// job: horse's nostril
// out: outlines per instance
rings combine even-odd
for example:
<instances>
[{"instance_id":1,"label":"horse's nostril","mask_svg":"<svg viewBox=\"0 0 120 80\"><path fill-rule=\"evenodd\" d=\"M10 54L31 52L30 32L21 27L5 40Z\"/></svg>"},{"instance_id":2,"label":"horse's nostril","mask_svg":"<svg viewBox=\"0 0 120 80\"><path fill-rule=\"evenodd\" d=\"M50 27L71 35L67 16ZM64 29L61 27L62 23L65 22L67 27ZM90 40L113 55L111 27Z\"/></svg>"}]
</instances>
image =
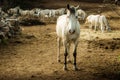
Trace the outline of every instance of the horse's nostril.
<instances>
[{"instance_id":1,"label":"horse's nostril","mask_svg":"<svg viewBox=\"0 0 120 80\"><path fill-rule=\"evenodd\" d=\"M73 33L75 33L75 30L73 30Z\"/></svg>"},{"instance_id":2,"label":"horse's nostril","mask_svg":"<svg viewBox=\"0 0 120 80\"><path fill-rule=\"evenodd\" d=\"M71 30L69 30L69 33L71 33Z\"/></svg>"},{"instance_id":3,"label":"horse's nostril","mask_svg":"<svg viewBox=\"0 0 120 80\"><path fill-rule=\"evenodd\" d=\"M73 30L69 30L70 35L71 34L74 34L75 32L75 30L71 31Z\"/></svg>"}]
</instances>

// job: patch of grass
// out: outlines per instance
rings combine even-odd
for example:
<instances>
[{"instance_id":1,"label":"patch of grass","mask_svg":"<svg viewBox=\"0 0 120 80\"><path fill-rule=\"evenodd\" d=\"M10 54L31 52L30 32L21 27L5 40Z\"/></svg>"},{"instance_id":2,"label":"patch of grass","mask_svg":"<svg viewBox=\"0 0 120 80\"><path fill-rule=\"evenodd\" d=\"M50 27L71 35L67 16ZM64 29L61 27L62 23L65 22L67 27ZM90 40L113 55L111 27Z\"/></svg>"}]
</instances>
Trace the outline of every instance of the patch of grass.
<instances>
[{"instance_id":1,"label":"patch of grass","mask_svg":"<svg viewBox=\"0 0 120 80\"><path fill-rule=\"evenodd\" d=\"M120 62L120 56L119 54L118 59Z\"/></svg>"},{"instance_id":2,"label":"patch of grass","mask_svg":"<svg viewBox=\"0 0 120 80\"><path fill-rule=\"evenodd\" d=\"M0 44L5 45L9 44L8 43L8 39L1 39Z\"/></svg>"}]
</instances>

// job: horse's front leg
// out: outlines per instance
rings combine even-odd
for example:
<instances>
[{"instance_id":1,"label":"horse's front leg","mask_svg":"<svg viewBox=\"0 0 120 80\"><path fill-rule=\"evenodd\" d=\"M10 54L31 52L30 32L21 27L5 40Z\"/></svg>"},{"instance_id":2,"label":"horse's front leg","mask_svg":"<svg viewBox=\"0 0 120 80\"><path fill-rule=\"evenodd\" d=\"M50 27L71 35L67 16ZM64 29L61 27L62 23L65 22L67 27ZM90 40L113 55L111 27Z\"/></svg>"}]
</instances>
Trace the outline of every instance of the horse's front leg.
<instances>
[{"instance_id":1,"label":"horse's front leg","mask_svg":"<svg viewBox=\"0 0 120 80\"><path fill-rule=\"evenodd\" d=\"M64 46L64 52L65 50L64 57L64 65L63 69L66 70L67 70L67 58L68 54L67 49L67 42L65 40L63 44Z\"/></svg>"},{"instance_id":2,"label":"horse's front leg","mask_svg":"<svg viewBox=\"0 0 120 80\"><path fill-rule=\"evenodd\" d=\"M67 51L68 55L67 58L67 62L71 62L70 59L70 45L72 44L68 43L67 47Z\"/></svg>"},{"instance_id":3,"label":"horse's front leg","mask_svg":"<svg viewBox=\"0 0 120 80\"><path fill-rule=\"evenodd\" d=\"M95 23L94 30L97 31L97 23Z\"/></svg>"},{"instance_id":4,"label":"horse's front leg","mask_svg":"<svg viewBox=\"0 0 120 80\"><path fill-rule=\"evenodd\" d=\"M89 29L93 30L92 29L92 26L94 25L90 24Z\"/></svg>"},{"instance_id":5,"label":"horse's front leg","mask_svg":"<svg viewBox=\"0 0 120 80\"><path fill-rule=\"evenodd\" d=\"M73 51L74 63L73 61L74 67L73 65L74 70L78 70L78 69L76 65L76 61L77 51L78 42L77 39L74 43L74 53Z\"/></svg>"}]
</instances>

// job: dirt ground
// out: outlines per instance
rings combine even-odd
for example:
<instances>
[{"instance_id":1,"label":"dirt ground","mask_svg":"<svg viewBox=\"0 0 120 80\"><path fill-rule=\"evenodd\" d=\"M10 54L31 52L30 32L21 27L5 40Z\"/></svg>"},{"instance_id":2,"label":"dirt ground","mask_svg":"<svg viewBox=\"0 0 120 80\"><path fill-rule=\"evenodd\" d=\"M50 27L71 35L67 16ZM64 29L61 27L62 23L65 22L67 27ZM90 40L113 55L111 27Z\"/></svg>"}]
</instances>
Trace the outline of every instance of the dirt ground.
<instances>
[{"instance_id":1,"label":"dirt ground","mask_svg":"<svg viewBox=\"0 0 120 80\"><path fill-rule=\"evenodd\" d=\"M63 71L63 61L64 57L63 53L64 53L63 48L62 46L61 53L61 61L59 64L57 61L57 43L56 41L57 37L55 31L55 24L40 25L32 26L22 26L22 28L24 28L23 32L21 36L10 40L5 44L0 45L0 80L120 80L120 18L114 12L110 11L105 12L104 10L103 15L104 13L107 17L109 21L112 31L110 32L101 33L100 31L94 32L96 31L90 30L89 30L87 26L83 23L81 23L81 32L80 36L78 49L77 54L77 65L79 69L78 71L74 71L73 68L73 63L71 62L68 63L68 71ZM96 13L96 9L86 8L86 10L89 14L94 13ZM70 53L71 57L71 61L73 61L72 50L72 46L71 49ZM100 5L94 3L95 7ZM118 12L119 7L116 9ZM115 14L111 16L110 17L111 14Z\"/></svg>"}]
</instances>

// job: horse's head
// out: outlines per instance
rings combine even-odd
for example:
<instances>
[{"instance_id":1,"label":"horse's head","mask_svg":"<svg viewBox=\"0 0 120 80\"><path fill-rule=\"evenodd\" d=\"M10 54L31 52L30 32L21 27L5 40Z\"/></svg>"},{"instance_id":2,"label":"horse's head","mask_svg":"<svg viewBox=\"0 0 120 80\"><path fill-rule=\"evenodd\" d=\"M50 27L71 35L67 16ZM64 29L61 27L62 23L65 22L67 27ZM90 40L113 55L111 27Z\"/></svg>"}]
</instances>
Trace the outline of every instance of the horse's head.
<instances>
[{"instance_id":1,"label":"horse's head","mask_svg":"<svg viewBox=\"0 0 120 80\"><path fill-rule=\"evenodd\" d=\"M78 19L77 10L79 8L79 4L77 7L71 6L68 4L67 7L67 16L68 24L69 32L70 34L74 34L76 30L75 31L76 28Z\"/></svg>"},{"instance_id":2,"label":"horse's head","mask_svg":"<svg viewBox=\"0 0 120 80\"><path fill-rule=\"evenodd\" d=\"M77 10L79 9L79 5L75 7L73 6L69 6L71 5L67 4L67 15L68 17L72 15L74 15L77 19L78 14L77 16Z\"/></svg>"}]
</instances>

